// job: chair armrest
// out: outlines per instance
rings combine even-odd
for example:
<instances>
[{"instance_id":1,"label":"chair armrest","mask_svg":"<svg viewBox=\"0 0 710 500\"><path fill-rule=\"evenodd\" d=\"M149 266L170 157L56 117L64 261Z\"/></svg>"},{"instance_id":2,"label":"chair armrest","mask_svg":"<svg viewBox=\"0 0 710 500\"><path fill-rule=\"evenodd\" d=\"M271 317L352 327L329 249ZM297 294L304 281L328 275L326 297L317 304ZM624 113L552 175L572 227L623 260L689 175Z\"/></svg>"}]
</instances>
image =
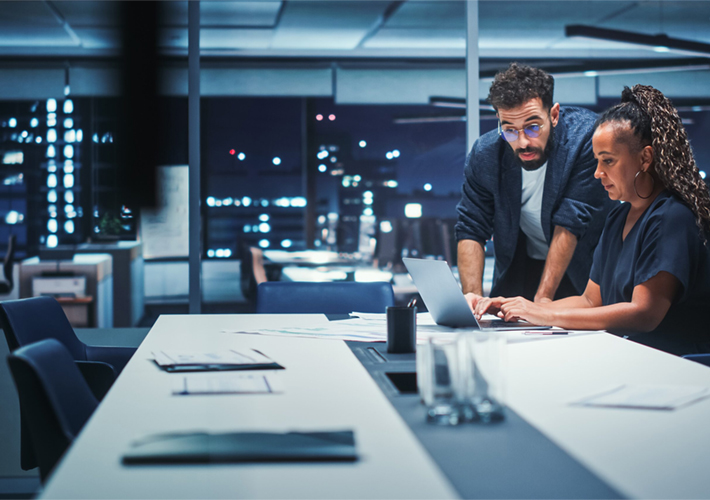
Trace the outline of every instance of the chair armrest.
<instances>
[{"instance_id":1,"label":"chair armrest","mask_svg":"<svg viewBox=\"0 0 710 500\"><path fill-rule=\"evenodd\" d=\"M101 401L112 385L116 378L116 373L113 367L109 364L104 362L86 361L75 361L77 366L97 400Z\"/></svg>"},{"instance_id":2,"label":"chair armrest","mask_svg":"<svg viewBox=\"0 0 710 500\"><path fill-rule=\"evenodd\" d=\"M87 360L94 361L98 361L110 364L115 369L116 374L120 374L123 369L132 356L136 352L136 348L128 347L91 346L87 345L86 348L86 352Z\"/></svg>"}]
</instances>

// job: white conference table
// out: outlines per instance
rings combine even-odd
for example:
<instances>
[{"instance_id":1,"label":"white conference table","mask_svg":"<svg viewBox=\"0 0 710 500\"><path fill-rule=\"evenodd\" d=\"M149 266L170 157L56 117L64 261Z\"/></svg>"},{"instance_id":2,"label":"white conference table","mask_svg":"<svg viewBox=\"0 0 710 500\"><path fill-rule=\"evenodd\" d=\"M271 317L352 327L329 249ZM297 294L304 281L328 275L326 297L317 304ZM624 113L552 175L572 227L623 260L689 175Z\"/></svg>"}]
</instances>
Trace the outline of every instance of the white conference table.
<instances>
[{"instance_id":1,"label":"white conference table","mask_svg":"<svg viewBox=\"0 0 710 500\"><path fill-rule=\"evenodd\" d=\"M508 352L509 386L508 402L511 408L602 480L629 498L710 498L710 475L707 471L710 460L710 398L672 411L611 408L597 408L574 406L569 403L620 384L664 384L710 387L710 368L606 333L588 335L565 337L561 335L546 341L511 344Z\"/></svg>"},{"instance_id":2,"label":"white conference table","mask_svg":"<svg viewBox=\"0 0 710 500\"><path fill-rule=\"evenodd\" d=\"M229 329L308 325L328 319L321 315L163 315L158 320L84 429L52 475L41 498L456 498L456 493L362 365L344 342L223 333ZM351 463L251 464L156 466L123 466L120 458L132 442L149 434L198 430L217 432L242 431L323 431L354 430L359 461ZM287 368L277 374L284 377L285 390L282 394L171 396L172 380L183 375L160 371L151 360L151 352L158 349L213 351L227 348L257 348Z\"/></svg>"},{"instance_id":3,"label":"white conference table","mask_svg":"<svg viewBox=\"0 0 710 500\"><path fill-rule=\"evenodd\" d=\"M452 498L456 493L344 342L230 334L222 330L262 328L327 322L323 315L178 315L161 317L48 482L41 498L411 498ZM514 333L508 346L508 403L510 408L613 489L630 498L710 498L710 475L706 471L710 458L710 398L673 411L580 407L568 403L618 384L672 384L710 387L710 368L607 334L598 332L574 336L525 337ZM132 441L147 434L198 429L214 431L251 430L354 430L361 460L353 464L164 466L126 467L119 460ZM210 350L226 347L256 347L286 366L287 389L283 395L170 396L172 374L162 373L149 360L155 348Z\"/></svg>"}]
</instances>

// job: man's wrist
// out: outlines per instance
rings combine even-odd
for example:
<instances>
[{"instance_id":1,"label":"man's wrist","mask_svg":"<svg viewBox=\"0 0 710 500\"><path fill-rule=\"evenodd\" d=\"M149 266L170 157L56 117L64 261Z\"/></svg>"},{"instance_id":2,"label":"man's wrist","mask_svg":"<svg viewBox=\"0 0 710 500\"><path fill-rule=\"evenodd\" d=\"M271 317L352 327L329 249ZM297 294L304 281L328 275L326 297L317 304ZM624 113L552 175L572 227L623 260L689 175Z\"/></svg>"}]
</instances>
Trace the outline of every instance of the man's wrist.
<instances>
[{"instance_id":1,"label":"man's wrist","mask_svg":"<svg viewBox=\"0 0 710 500\"><path fill-rule=\"evenodd\" d=\"M552 294L548 294L539 292L535 295L534 300L534 302L540 303L549 302L553 301L553 297Z\"/></svg>"}]
</instances>

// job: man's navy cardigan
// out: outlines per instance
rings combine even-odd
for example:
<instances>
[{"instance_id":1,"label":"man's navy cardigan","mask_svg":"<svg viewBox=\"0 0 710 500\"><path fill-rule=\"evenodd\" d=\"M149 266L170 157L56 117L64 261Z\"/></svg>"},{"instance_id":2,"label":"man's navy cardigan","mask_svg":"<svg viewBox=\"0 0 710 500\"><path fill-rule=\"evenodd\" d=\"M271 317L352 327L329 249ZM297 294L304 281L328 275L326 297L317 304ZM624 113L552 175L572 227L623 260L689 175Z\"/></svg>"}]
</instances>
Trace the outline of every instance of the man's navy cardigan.
<instances>
[{"instance_id":1,"label":"man's navy cardigan","mask_svg":"<svg viewBox=\"0 0 710 500\"><path fill-rule=\"evenodd\" d=\"M580 294L584 291L588 280L594 250L602 231L608 211L613 205L600 182L593 177L596 166L591 139L596 115L589 110L575 107L566 107L560 109L560 118L554 130L554 139L548 159L541 211L542 228L547 242L551 241L555 226L561 226L576 236L579 241L567 270L567 274ZM492 295L496 295L496 286L505 276L513 261L519 232L522 181L521 164L509 145L493 130L480 137L475 143L466 161L461 200L457 207L458 219L455 230L457 240L471 239L485 244L492 236L496 256Z\"/></svg>"}]
</instances>

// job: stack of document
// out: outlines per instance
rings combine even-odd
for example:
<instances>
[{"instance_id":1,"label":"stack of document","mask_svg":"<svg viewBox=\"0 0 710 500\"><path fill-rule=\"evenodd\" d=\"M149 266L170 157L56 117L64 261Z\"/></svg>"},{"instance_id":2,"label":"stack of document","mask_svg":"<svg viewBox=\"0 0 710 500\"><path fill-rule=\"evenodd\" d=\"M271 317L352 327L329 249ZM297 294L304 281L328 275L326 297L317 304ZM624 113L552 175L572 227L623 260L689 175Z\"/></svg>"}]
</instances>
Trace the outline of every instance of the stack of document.
<instances>
[{"instance_id":1,"label":"stack of document","mask_svg":"<svg viewBox=\"0 0 710 500\"><path fill-rule=\"evenodd\" d=\"M274 373L265 374L263 371L256 373L222 373L217 375L201 374L192 374L174 380L173 389L173 395L197 395L220 394L270 394L283 392L283 379Z\"/></svg>"},{"instance_id":2,"label":"stack of document","mask_svg":"<svg viewBox=\"0 0 710 500\"><path fill-rule=\"evenodd\" d=\"M672 410L706 398L710 397L710 389L706 387L694 386L662 385L651 385L640 384L636 385L621 385L571 403L572 405L598 407L625 408L665 410Z\"/></svg>"},{"instance_id":3,"label":"stack of document","mask_svg":"<svg viewBox=\"0 0 710 500\"><path fill-rule=\"evenodd\" d=\"M261 329L248 331L242 330L223 330L224 333L255 334L270 336L280 336L306 338L336 340L368 342L387 342L387 329L386 314L366 313L351 313L351 319L332 321L317 326L307 327L288 327L277 329ZM435 325L429 313L419 313L417 317L417 339L418 343L426 342L429 337L433 335L439 336L443 333L452 333L457 331L451 328Z\"/></svg>"},{"instance_id":4,"label":"stack of document","mask_svg":"<svg viewBox=\"0 0 710 500\"><path fill-rule=\"evenodd\" d=\"M163 369L169 372L204 371L233 370L278 369L283 369L283 367L259 351L252 349L245 352L241 352L234 350L228 350L216 352L165 351L153 351L154 362Z\"/></svg>"}]
</instances>

